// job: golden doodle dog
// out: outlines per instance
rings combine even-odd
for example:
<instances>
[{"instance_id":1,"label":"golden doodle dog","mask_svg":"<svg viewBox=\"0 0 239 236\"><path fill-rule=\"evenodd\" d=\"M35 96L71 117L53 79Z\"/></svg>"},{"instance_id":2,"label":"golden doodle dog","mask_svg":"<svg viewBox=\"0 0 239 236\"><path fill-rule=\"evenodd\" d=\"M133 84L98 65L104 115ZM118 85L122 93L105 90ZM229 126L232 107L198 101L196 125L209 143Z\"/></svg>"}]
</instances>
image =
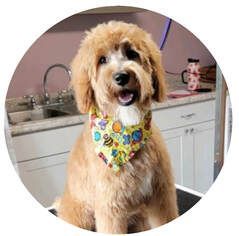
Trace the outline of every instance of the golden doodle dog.
<instances>
[{"instance_id":1,"label":"golden doodle dog","mask_svg":"<svg viewBox=\"0 0 239 236\"><path fill-rule=\"evenodd\" d=\"M82 113L89 113L89 121L85 124L84 129L71 152L68 167L67 180L64 193L60 199L57 211L60 218L78 227L103 233L116 233L139 232L162 225L176 218L178 214L176 199L176 194L168 152L158 129L151 121L151 105L153 101L159 102L163 101L166 91L160 52L148 33L135 25L122 22L112 21L98 25L88 32L81 43L80 48L72 63L72 83L78 107Z\"/></svg>"}]
</instances>

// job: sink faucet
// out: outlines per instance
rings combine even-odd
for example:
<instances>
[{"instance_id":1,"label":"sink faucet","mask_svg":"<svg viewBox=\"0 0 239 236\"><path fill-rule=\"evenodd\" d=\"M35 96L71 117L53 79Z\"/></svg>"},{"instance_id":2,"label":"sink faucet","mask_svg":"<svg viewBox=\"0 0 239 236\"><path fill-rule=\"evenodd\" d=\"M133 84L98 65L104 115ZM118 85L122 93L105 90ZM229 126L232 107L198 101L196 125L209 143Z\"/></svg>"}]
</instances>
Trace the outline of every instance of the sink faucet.
<instances>
[{"instance_id":1,"label":"sink faucet","mask_svg":"<svg viewBox=\"0 0 239 236\"><path fill-rule=\"evenodd\" d=\"M69 80L70 82L71 76L71 70L69 68L62 64L53 64L55 65L51 65L46 71L44 75L43 81L43 85L44 99L46 104L49 104L50 102L50 97L48 92L46 88L47 78L48 74L50 71L52 69L56 67L58 67L62 68L67 72Z\"/></svg>"}]
</instances>

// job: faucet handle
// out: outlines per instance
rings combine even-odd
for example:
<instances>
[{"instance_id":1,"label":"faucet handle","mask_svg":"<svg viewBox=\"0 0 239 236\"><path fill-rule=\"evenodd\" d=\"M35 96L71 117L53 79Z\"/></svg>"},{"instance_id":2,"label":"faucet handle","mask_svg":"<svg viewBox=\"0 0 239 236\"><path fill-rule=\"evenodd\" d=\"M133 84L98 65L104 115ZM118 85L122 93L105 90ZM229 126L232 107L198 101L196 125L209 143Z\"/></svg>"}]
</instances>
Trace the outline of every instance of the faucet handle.
<instances>
[{"instance_id":1,"label":"faucet handle","mask_svg":"<svg viewBox=\"0 0 239 236\"><path fill-rule=\"evenodd\" d=\"M48 104L46 105L50 104L50 97L48 93L46 91L44 94L44 98L45 104Z\"/></svg>"},{"instance_id":2,"label":"faucet handle","mask_svg":"<svg viewBox=\"0 0 239 236\"><path fill-rule=\"evenodd\" d=\"M65 90L60 90L62 91L58 91L58 94L57 99L59 103L63 103L63 95L67 93L67 91Z\"/></svg>"},{"instance_id":3,"label":"faucet handle","mask_svg":"<svg viewBox=\"0 0 239 236\"><path fill-rule=\"evenodd\" d=\"M28 99L32 108L34 109L37 104L36 99L34 96L35 95L29 94L31 95L24 95L24 98Z\"/></svg>"},{"instance_id":4,"label":"faucet handle","mask_svg":"<svg viewBox=\"0 0 239 236\"><path fill-rule=\"evenodd\" d=\"M75 100L74 95L74 91L72 87L70 87L66 89L66 94L67 92L68 98L72 101L74 101Z\"/></svg>"}]
</instances>

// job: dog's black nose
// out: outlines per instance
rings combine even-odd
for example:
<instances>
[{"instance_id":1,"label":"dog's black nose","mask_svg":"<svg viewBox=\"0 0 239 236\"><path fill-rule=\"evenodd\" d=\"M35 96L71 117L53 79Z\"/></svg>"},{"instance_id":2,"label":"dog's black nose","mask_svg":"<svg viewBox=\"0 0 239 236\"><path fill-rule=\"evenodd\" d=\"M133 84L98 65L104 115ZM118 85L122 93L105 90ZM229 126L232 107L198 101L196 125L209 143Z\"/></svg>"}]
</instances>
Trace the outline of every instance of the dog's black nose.
<instances>
[{"instance_id":1,"label":"dog's black nose","mask_svg":"<svg viewBox=\"0 0 239 236\"><path fill-rule=\"evenodd\" d=\"M114 77L115 82L119 85L122 86L126 85L129 81L130 77L129 73L125 72L121 72L114 74L113 79Z\"/></svg>"}]
</instances>

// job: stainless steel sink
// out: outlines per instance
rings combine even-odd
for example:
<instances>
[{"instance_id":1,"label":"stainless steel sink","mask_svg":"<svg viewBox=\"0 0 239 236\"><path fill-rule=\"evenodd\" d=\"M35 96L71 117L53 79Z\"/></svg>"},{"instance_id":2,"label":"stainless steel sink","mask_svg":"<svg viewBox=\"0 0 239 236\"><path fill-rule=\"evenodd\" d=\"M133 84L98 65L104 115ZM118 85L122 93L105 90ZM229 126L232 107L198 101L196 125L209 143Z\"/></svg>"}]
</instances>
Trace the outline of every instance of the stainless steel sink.
<instances>
[{"instance_id":1,"label":"stainless steel sink","mask_svg":"<svg viewBox=\"0 0 239 236\"><path fill-rule=\"evenodd\" d=\"M10 124L15 125L20 123L33 121L46 119L64 116L76 115L79 114L79 113L75 104L61 104L55 103L57 104L53 104L37 106L35 109L29 110L20 111L8 113L8 117L9 121Z\"/></svg>"}]
</instances>

